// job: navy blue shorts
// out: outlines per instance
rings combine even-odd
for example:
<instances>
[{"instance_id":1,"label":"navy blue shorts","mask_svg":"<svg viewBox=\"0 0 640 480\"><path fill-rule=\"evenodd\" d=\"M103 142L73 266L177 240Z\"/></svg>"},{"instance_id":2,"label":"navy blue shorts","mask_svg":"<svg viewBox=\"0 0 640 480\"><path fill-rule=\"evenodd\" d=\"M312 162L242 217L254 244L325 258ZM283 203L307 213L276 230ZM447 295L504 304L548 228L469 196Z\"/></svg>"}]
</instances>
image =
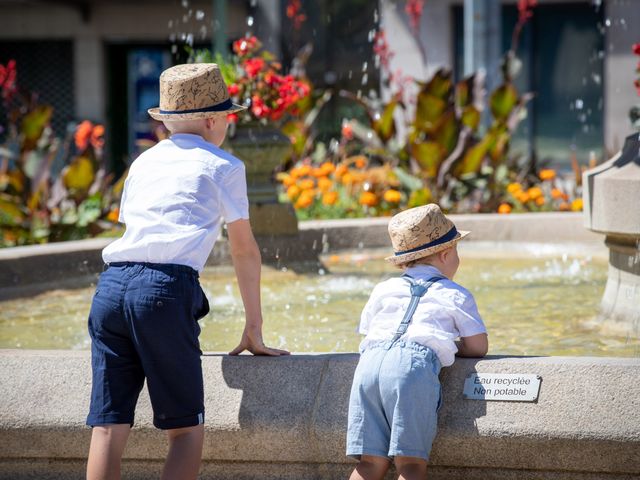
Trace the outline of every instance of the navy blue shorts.
<instances>
[{"instance_id":1,"label":"navy blue shorts","mask_svg":"<svg viewBox=\"0 0 640 480\"><path fill-rule=\"evenodd\" d=\"M190 267L179 265L123 262L110 264L100 276L89 314L89 331L92 341L92 393L87 425L94 426L112 424L133 424L135 408L139 394L146 379L154 415L154 425L162 430L194 426L204 422L204 395L199 340L200 327L197 321L208 313L209 305L199 283L197 272Z\"/></svg>"}]
</instances>

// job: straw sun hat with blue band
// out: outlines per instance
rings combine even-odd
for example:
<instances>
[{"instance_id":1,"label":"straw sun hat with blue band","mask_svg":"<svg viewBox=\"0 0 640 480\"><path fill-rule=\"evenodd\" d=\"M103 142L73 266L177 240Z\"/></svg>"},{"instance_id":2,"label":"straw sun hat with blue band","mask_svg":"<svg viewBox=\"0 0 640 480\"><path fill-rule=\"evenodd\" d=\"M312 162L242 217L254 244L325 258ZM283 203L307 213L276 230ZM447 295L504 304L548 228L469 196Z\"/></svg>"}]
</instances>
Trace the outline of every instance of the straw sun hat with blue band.
<instances>
[{"instance_id":1,"label":"straw sun hat with blue band","mask_svg":"<svg viewBox=\"0 0 640 480\"><path fill-rule=\"evenodd\" d=\"M395 255L385 258L389 262L397 265L409 262L428 256L446 249L452 246L471 232L465 231L458 231L455 226L442 212L438 204L430 204L402 211L390 219L388 229Z\"/></svg>"},{"instance_id":2,"label":"straw sun hat with blue band","mask_svg":"<svg viewBox=\"0 0 640 480\"><path fill-rule=\"evenodd\" d=\"M227 87L217 64L182 64L167 69L160 75L160 107L147 110L152 118L162 121L202 119L237 112L246 108L231 101Z\"/></svg>"}]
</instances>

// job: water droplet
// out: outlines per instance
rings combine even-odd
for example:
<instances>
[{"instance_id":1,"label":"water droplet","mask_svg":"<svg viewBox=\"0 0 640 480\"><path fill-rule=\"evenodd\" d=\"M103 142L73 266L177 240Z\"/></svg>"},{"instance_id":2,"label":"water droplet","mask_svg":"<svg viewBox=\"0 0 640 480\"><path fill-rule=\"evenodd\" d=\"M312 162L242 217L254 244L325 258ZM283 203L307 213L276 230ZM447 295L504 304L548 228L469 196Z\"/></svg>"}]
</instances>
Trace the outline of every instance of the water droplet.
<instances>
[{"instance_id":1,"label":"water droplet","mask_svg":"<svg viewBox=\"0 0 640 480\"><path fill-rule=\"evenodd\" d=\"M363 64L362 72L366 72L368 67L368 62L365 61Z\"/></svg>"},{"instance_id":2,"label":"water droplet","mask_svg":"<svg viewBox=\"0 0 640 480\"><path fill-rule=\"evenodd\" d=\"M247 17L247 24L249 27L253 26L254 20L255 19L251 16Z\"/></svg>"},{"instance_id":3,"label":"water droplet","mask_svg":"<svg viewBox=\"0 0 640 480\"><path fill-rule=\"evenodd\" d=\"M601 77L600 75L596 73L592 73L591 77L595 84L600 85L601 83Z\"/></svg>"},{"instance_id":4,"label":"water droplet","mask_svg":"<svg viewBox=\"0 0 640 480\"><path fill-rule=\"evenodd\" d=\"M605 21L605 25L608 27L612 26L611 25L611 21L608 17Z\"/></svg>"},{"instance_id":5,"label":"water droplet","mask_svg":"<svg viewBox=\"0 0 640 480\"><path fill-rule=\"evenodd\" d=\"M362 77L361 83L362 85L366 85L368 81L368 74L365 73Z\"/></svg>"},{"instance_id":6,"label":"water droplet","mask_svg":"<svg viewBox=\"0 0 640 480\"><path fill-rule=\"evenodd\" d=\"M193 34L189 33L186 38L186 43L191 46L193 46L194 40Z\"/></svg>"},{"instance_id":7,"label":"water droplet","mask_svg":"<svg viewBox=\"0 0 640 480\"><path fill-rule=\"evenodd\" d=\"M377 23L379 20L379 16L378 11L376 8L374 11L374 23Z\"/></svg>"},{"instance_id":8,"label":"water droplet","mask_svg":"<svg viewBox=\"0 0 640 480\"><path fill-rule=\"evenodd\" d=\"M373 29L368 32L368 40L369 42L373 42L375 38L375 33L376 33L375 29Z\"/></svg>"},{"instance_id":9,"label":"water droplet","mask_svg":"<svg viewBox=\"0 0 640 480\"><path fill-rule=\"evenodd\" d=\"M583 100L581 99L576 99L575 104L576 109L580 110L581 109L583 108L584 104Z\"/></svg>"},{"instance_id":10,"label":"water droplet","mask_svg":"<svg viewBox=\"0 0 640 480\"><path fill-rule=\"evenodd\" d=\"M205 12L201 10L197 10L196 15L196 19L199 20L203 20L205 16Z\"/></svg>"},{"instance_id":11,"label":"water droplet","mask_svg":"<svg viewBox=\"0 0 640 480\"><path fill-rule=\"evenodd\" d=\"M372 132L368 132L367 134L367 138L370 139L374 138L373 137L373 136Z\"/></svg>"}]
</instances>

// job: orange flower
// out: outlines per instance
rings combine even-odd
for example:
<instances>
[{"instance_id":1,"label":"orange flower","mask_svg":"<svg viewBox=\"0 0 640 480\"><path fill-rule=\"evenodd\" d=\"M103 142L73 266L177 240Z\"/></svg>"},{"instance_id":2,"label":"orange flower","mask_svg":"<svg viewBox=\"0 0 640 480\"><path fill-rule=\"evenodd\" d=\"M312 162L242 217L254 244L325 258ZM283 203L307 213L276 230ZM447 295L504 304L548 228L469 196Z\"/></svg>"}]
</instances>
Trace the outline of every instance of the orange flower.
<instances>
[{"instance_id":1,"label":"orange flower","mask_svg":"<svg viewBox=\"0 0 640 480\"><path fill-rule=\"evenodd\" d=\"M574 211L582 211L583 209L583 202L582 198L576 198L571 204L571 210Z\"/></svg>"},{"instance_id":2,"label":"orange flower","mask_svg":"<svg viewBox=\"0 0 640 480\"><path fill-rule=\"evenodd\" d=\"M282 178L282 182L284 186L289 187L295 184L296 183L296 179L293 176L285 174Z\"/></svg>"},{"instance_id":3,"label":"orange flower","mask_svg":"<svg viewBox=\"0 0 640 480\"><path fill-rule=\"evenodd\" d=\"M115 208L109 212L106 218L111 222L113 223L117 223L119 218L119 208L115 207L117 208Z\"/></svg>"},{"instance_id":4,"label":"orange flower","mask_svg":"<svg viewBox=\"0 0 640 480\"><path fill-rule=\"evenodd\" d=\"M535 200L535 202L537 206L541 206L545 204L545 198L543 197L537 197Z\"/></svg>"},{"instance_id":5,"label":"orange flower","mask_svg":"<svg viewBox=\"0 0 640 480\"><path fill-rule=\"evenodd\" d=\"M312 190L306 190L301 193L298 199L295 204L295 208L306 208L312 205L314 200L315 192Z\"/></svg>"},{"instance_id":6,"label":"orange flower","mask_svg":"<svg viewBox=\"0 0 640 480\"><path fill-rule=\"evenodd\" d=\"M86 120L78 125L76 129L74 138L76 147L79 151L83 151L87 148L91 136L93 131L93 125L90 121Z\"/></svg>"},{"instance_id":7,"label":"orange flower","mask_svg":"<svg viewBox=\"0 0 640 480\"><path fill-rule=\"evenodd\" d=\"M334 172L336 168L334 164L331 162L323 162L325 163L321 164L320 168L323 172L323 175L326 176Z\"/></svg>"},{"instance_id":8,"label":"orange flower","mask_svg":"<svg viewBox=\"0 0 640 480\"><path fill-rule=\"evenodd\" d=\"M545 181L552 180L556 177L556 173L555 170L551 169L543 169L539 172L539 176L541 180Z\"/></svg>"},{"instance_id":9,"label":"orange flower","mask_svg":"<svg viewBox=\"0 0 640 480\"><path fill-rule=\"evenodd\" d=\"M361 193L359 200L359 204L366 206L374 206L378 203L378 199L377 197L374 193L365 191Z\"/></svg>"},{"instance_id":10,"label":"orange flower","mask_svg":"<svg viewBox=\"0 0 640 480\"><path fill-rule=\"evenodd\" d=\"M353 162L356 168L360 168L360 169L364 168L367 164L367 158L361 155L360 155L353 158Z\"/></svg>"},{"instance_id":11,"label":"orange flower","mask_svg":"<svg viewBox=\"0 0 640 480\"><path fill-rule=\"evenodd\" d=\"M538 187L531 187L533 188L529 188L527 192L531 200L536 200L541 197L543 196L543 194L542 190Z\"/></svg>"},{"instance_id":12,"label":"orange flower","mask_svg":"<svg viewBox=\"0 0 640 480\"><path fill-rule=\"evenodd\" d=\"M345 174L348 172L348 168L346 165L342 164L341 164L337 166L335 170L335 176L338 180L339 179Z\"/></svg>"},{"instance_id":13,"label":"orange flower","mask_svg":"<svg viewBox=\"0 0 640 480\"><path fill-rule=\"evenodd\" d=\"M347 185L354 183L355 179L352 173L348 172L343 175L341 180L342 182L342 184Z\"/></svg>"},{"instance_id":14,"label":"orange flower","mask_svg":"<svg viewBox=\"0 0 640 480\"><path fill-rule=\"evenodd\" d=\"M302 177L306 176L310 174L312 170L312 168L310 165L306 165L306 164L299 167L298 166L299 176Z\"/></svg>"},{"instance_id":15,"label":"orange flower","mask_svg":"<svg viewBox=\"0 0 640 480\"><path fill-rule=\"evenodd\" d=\"M400 192L391 188L384 193L383 197L386 202L391 203L398 203L400 202L402 197Z\"/></svg>"},{"instance_id":16,"label":"orange flower","mask_svg":"<svg viewBox=\"0 0 640 480\"><path fill-rule=\"evenodd\" d=\"M348 123L344 123L342 127L341 133L343 137L347 140L349 140L353 139L353 130L350 124Z\"/></svg>"},{"instance_id":17,"label":"orange flower","mask_svg":"<svg viewBox=\"0 0 640 480\"><path fill-rule=\"evenodd\" d=\"M515 196L521 203L525 203L529 201L530 199L530 197L528 193L524 192L518 192Z\"/></svg>"},{"instance_id":18,"label":"orange flower","mask_svg":"<svg viewBox=\"0 0 640 480\"><path fill-rule=\"evenodd\" d=\"M336 202L338 198L338 194L334 191L329 191L331 192L326 192L322 197L322 203L325 205L334 205Z\"/></svg>"},{"instance_id":19,"label":"orange flower","mask_svg":"<svg viewBox=\"0 0 640 480\"><path fill-rule=\"evenodd\" d=\"M501 214L507 214L511 213L512 209L512 207L507 203L501 203L498 209L498 213Z\"/></svg>"},{"instance_id":20,"label":"orange flower","mask_svg":"<svg viewBox=\"0 0 640 480\"><path fill-rule=\"evenodd\" d=\"M301 189L296 185L291 185L287 190L287 195L289 199L293 201L301 193Z\"/></svg>"},{"instance_id":21,"label":"orange flower","mask_svg":"<svg viewBox=\"0 0 640 480\"><path fill-rule=\"evenodd\" d=\"M553 199L560 199L564 197L564 194L560 189L554 188L551 191L551 195Z\"/></svg>"},{"instance_id":22,"label":"orange flower","mask_svg":"<svg viewBox=\"0 0 640 480\"><path fill-rule=\"evenodd\" d=\"M103 125L95 125L91 133L90 141L95 150L104 146L104 140L103 136L104 136L105 129Z\"/></svg>"},{"instance_id":23,"label":"orange flower","mask_svg":"<svg viewBox=\"0 0 640 480\"><path fill-rule=\"evenodd\" d=\"M310 179L302 179L304 180L300 180L297 184L301 190L309 190L314 188L315 184L314 180Z\"/></svg>"},{"instance_id":24,"label":"orange flower","mask_svg":"<svg viewBox=\"0 0 640 480\"><path fill-rule=\"evenodd\" d=\"M561 211L568 211L572 208L571 207L566 201L561 203L560 202L559 209Z\"/></svg>"},{"instance_id":25,"label":"orange flower","mask_svg":"<svg viewBox=\"0 0 640 480\"><path fill-rule=\"evenodd\" d=\"M520 183L510 183L507 188L507 191L512 194L514 194L517 192L522 190L522 187Z\"/></svg>"},{"instance_id":26,"label":"orange flower","mask_svg":"<svg viewBox=\"0 0 640 480\"><path fill-rule=\"evenodd\" d=\"M318 179L318 187L320 191L325 192L329 191L332 187L333 183L329 178L325 177L322 177Z\"/></svg>"}]
</instances>

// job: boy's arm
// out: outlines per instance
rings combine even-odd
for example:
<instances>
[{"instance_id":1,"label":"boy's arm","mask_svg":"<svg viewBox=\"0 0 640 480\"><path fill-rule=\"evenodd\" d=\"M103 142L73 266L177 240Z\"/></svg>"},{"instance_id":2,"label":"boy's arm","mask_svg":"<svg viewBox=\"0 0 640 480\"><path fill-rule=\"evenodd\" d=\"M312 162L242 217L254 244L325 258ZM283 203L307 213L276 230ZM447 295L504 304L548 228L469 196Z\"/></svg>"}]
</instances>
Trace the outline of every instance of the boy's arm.
<instances>
[{"instance_id":1,"label":"boy's arm","mask_svg":"<svg viewBox=\"0 0 640 480\"><path fill-rule=\"evenodd\" d=\"M228 233L231 254L245 310L246 321L244 330L239 345L231 351L229 355L236 355L246 350L255 355L270 355L275 356L289 354L284 350L270 348L264 345L262 335L262 326L263 322L261 310L260 289L261 255L255 240L248 220L240 219L226 225Z\"/></svg>"},{"instance_id":2,"label":"boy's arm","mask_svg":"<svg viewBox=\"0 0 640 480\"><path fill-rule=\"evenodd\" d=\"M488 350L488 337L486 333L482 333L474 335L460 338L461 339L455 342L458 349L456 355L462 357L481 357L485 356Z\"/></svg>"}]
</instances>

